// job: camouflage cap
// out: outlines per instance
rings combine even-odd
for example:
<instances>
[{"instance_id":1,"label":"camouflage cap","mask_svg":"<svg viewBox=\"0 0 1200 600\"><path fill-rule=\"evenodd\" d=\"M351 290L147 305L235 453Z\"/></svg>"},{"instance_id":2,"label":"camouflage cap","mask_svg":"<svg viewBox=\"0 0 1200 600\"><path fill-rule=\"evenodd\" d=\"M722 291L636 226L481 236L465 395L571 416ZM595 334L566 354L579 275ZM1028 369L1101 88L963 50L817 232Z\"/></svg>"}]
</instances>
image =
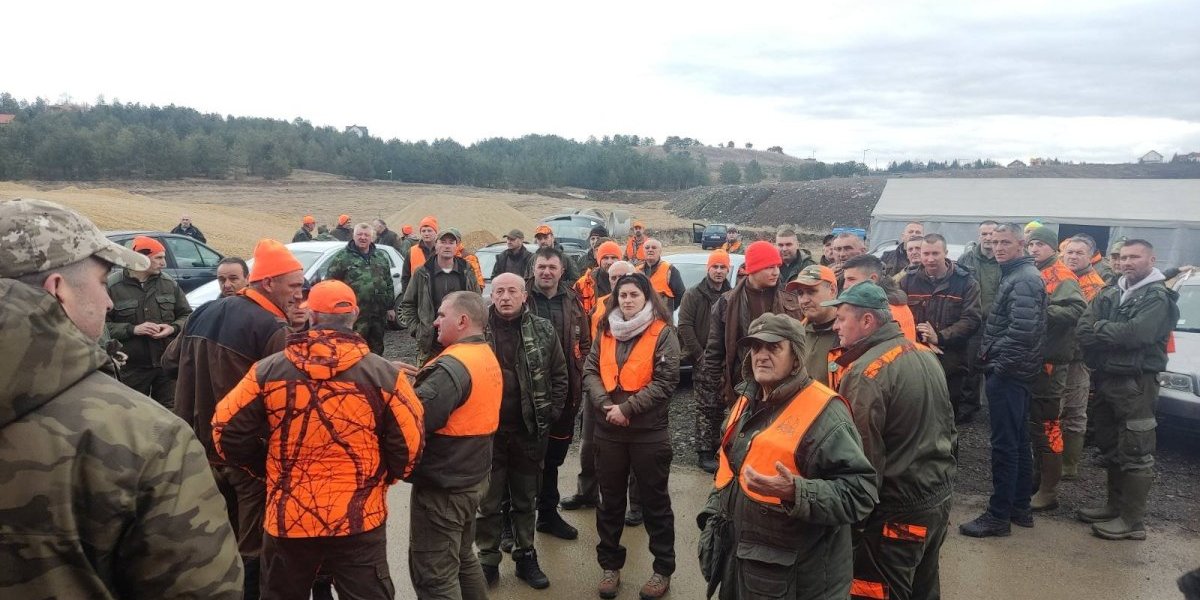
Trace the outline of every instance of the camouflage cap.
<instances>
[{"instance_id":1,"label":"camouflage cap","mask_svg":"<svg viewBox=\"0 0 1200 600\"><path fill-rule=\"evenodd\" d=\"M52 202L33 199L17 199L0 203L0 277L12 278L59 268L92 256L134 271L146 271L150 266L149 258L111 241L88 219L73 210Z\"/></svg>"},{"instance_id":2,"label":"camouflage cap","mask_svg":"<svg viewBox=\"0 0 1200 600\"><path fill-rule=\"evenodd\" d=\"M1121 250L1125 244L1126 240L1125 236L1115 241L1110 247L1108 253L1111 255L1119 255Z\"/></svg>"},{"instance_id":3,"label":"camouflage cap","mask_svg":"<svg viewBox=\"0 0 1200 600\"><path fill-rule=\"evenodd\" d=\"M764 313L750 324L746 335L738 341L739 346L744 346L756 340L771 343L787 340L803 348L804 342L804 329L799 321L787 315L770 313Z\"/></svg>"}]
</instances>

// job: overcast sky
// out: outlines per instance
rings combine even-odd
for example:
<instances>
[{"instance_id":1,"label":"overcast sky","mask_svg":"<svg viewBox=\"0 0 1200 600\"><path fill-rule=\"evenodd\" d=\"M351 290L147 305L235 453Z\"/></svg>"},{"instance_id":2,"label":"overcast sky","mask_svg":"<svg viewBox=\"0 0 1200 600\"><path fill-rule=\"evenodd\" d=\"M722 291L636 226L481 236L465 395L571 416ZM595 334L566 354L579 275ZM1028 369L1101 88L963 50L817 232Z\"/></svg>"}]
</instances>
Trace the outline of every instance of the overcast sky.
<instances>
[{"instance_id":1,"label":"overcast sky","mask_svg":"<svg viewBox=\"0 0 1200 600\"><path fill-rule=\"evenodd\" d=\"M373 135L411 140L450 137L467 144L486 137L545 133L580 139L612 133L693 136L706 143L753 142L758 149L780 144L788 154L834 161L866 158L870 166L892 160L1056 157L1073 161L1130 162L1152 148L1162 153L1200 151L1200 4L1197 0L945 2L654 2L357 2L288 3L256 1L158 2L22 2L4 8L6 60L0 70L0 89L21 98L136 101L146 104L175 104L223 114L307 119L318 125L367 125Z\"/></svg>"}]
</instances>

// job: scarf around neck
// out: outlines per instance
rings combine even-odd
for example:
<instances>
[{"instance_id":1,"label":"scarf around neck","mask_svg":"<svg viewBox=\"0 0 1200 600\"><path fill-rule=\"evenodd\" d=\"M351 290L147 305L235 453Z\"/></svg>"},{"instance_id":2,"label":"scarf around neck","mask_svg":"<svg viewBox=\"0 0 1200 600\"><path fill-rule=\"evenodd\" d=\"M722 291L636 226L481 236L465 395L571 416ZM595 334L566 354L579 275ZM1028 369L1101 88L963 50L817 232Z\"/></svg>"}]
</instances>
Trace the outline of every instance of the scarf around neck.
<instances>
[{"instance_id":1,"label":"scarf around neck","mask_svg":"<svg viewBox=\"0 0 1200 600\"><path fill-rule=\"evenodd\" d=\"M608 316L610 331L616 339L623 342L631 339L641 334L654 319L652 303L647 302L644 308L627 321L618 309L611 312Z\"/></svg>"}]
</instances>

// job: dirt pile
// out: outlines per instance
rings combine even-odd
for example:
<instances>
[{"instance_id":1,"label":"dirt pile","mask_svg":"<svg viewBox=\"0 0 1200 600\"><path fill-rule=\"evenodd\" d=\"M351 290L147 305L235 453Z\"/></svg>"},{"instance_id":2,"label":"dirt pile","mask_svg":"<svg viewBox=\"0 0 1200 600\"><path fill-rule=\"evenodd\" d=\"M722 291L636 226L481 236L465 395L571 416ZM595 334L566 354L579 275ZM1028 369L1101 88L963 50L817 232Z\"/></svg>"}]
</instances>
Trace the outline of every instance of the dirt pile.
<instances>
[{"instance_id":1,"label":"dirt pile","mask_svg":"<svg viewBox=\"0 0 1200 600\"><path fill-rule=\"evenodd\" d=\"M857 177L828 179L808 182L783 182L752 185L706 186L678 192L668 204L668 208L681 217L713 222L725 222L773 227L789 223L809 232L824 232L835 226L865 227L869 223L870 215L882 192L886 180L882 177Z\"/></svg>"},{"instance_id":2,"label":"dirt pile","mask_svg":"<svg viewBox=\"0 0 1200 600\"><path fill-rule=\"evenodd\" d=\"M455 227L465 236L470 232L474 242L480 245L486 235L491 234L488 243L500 240L502 235L513 229L520 229L531 241L538 222L504 202L489 198L480 198L461 195L435 195L414 200L398 211L386 217L387 222L398 228L403 224L412 224L415 228L422 218L431 215L438 219L440 228ZM470 249L471 245L464 240L464 244Z\"/></svg>"}]
</instances>

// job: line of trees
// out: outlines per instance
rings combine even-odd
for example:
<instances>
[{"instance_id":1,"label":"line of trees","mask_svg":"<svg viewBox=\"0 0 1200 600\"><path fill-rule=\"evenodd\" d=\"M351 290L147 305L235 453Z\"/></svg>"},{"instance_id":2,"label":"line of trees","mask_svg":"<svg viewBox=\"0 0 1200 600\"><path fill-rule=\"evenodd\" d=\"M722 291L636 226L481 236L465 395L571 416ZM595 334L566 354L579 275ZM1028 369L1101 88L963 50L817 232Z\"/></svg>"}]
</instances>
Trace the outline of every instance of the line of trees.
<instances>
[{"instance_id":1,"label":"line of trees","mask_svg":"<svg viewBox=\"0 0 1200 600\"><path fill-rule=\"evenodd\" d=\"M890 173L898 173L932 171L966 169L977 169L996 168L1001 166L992 159L977 159L973 161L960 161L956 159L952 161L930 161L926 162L906 160L902 162L891 162L886 171Z\"/></svg>"},{"instance_id":2,"label":"line of trees","mask_svg":"<svg viewBox=\"0 0 1200 600\"><path fill-rule=\"evenodd\" d=\"M203 114L193 109L173 106L162 107L98 100L93 106L52 105L40 98L33 102L19 101L8 93L0 93L0 113L17 115L11 123L0 126L0 180L37 178L50 180L224 178L246 175L275 179L288 176L294 168L322 171L364 180L391 179L408 182L503 187L567 186L594 189L683 189L709 183L705 160L682 151L658 159L636 149L655 144L654 139L622 134L580 142L551 135L530 135L515 139L493 138L465 146L451 139L412 142L358 135L331 127L316 127L300 117L292 121Z\"/></svg>"},{"instance_id":3,"label":"line of trees","mask_svg":"<svg viewBox=\"0 0 1200 600\"><path fill-rule=\"evenodd\" d=\"M850 177L856 175L868 175L870 171L866 165L859 162L851 161L832 163L826 163L819 161L806 161L799 164L787 164L780 168L780 181L809 181L834 177Z\"/></svg>"}]
</instances>

